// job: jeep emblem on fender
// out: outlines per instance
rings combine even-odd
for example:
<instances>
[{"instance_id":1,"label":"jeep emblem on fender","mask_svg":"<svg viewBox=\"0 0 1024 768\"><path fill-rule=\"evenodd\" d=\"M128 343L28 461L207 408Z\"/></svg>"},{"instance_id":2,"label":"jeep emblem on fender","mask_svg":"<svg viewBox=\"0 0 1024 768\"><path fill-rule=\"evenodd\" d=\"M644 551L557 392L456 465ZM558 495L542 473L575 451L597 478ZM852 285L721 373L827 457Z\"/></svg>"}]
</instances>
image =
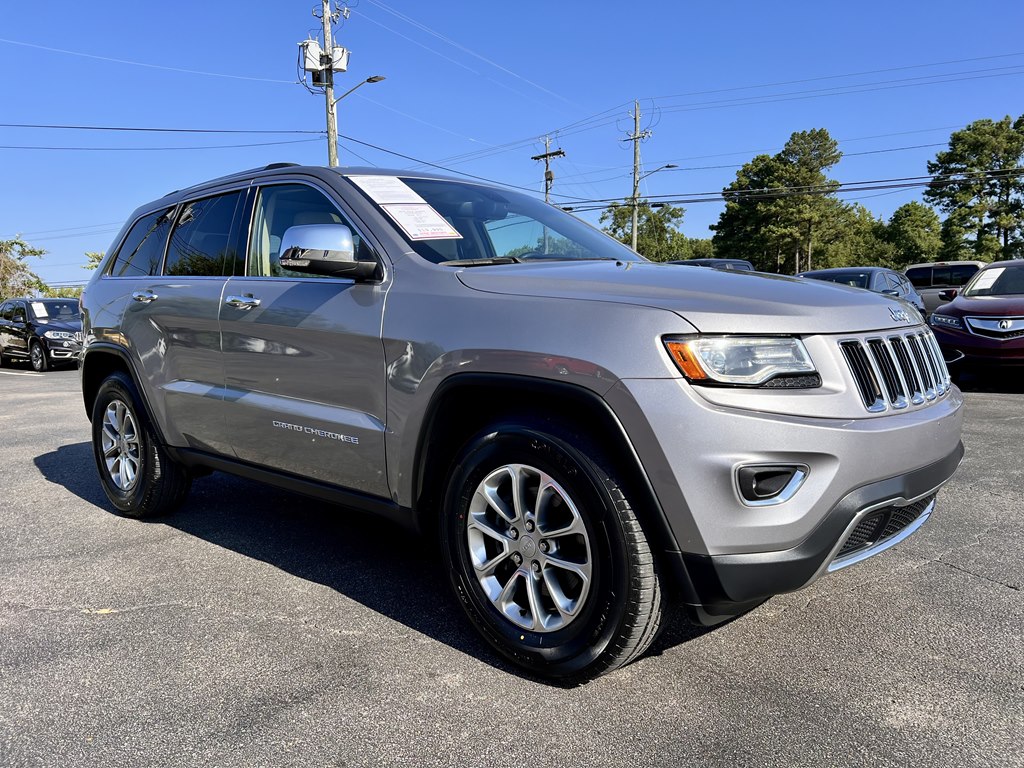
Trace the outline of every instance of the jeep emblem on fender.
<instances>
[{"instance_id":1,"label":"jeep emblem on fender","mask_svg":"<svg viewBox=\"0 0 1024 768\"><path fill-rule=\"evenodd\" d=\"M1013 320L1007 319L999 320L998 327L1001 330L1010 330L1013 326Z\"/></svg>"},{"instance_id":2,"label":"jeep emblem on fender","mask_svg":"<svg viewBox=\"0 0 1024 768\"><path fill-rule=\"evenodd\" d=\"M910 322L910 318L906 311L901 309L895 309L890 306L889 311L894 321Z\"/></svg>"}]
</instances>

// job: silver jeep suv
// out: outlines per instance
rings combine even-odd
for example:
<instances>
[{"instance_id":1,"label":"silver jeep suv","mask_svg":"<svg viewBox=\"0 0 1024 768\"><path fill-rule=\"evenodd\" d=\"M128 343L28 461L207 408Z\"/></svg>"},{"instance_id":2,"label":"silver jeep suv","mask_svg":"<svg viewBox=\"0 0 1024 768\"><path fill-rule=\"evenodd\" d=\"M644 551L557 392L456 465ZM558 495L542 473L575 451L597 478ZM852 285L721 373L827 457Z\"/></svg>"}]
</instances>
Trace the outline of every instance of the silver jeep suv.
<instances>
[{"instance_id":1,"label":"silver jeep suv","mask_svg":"<svg viewBox=\"0 0 1024 768\"><path fill-rule=\"evenodd\" d=\"M498 651L539 675L583 680L627 664L651 645L669 596L697 622L711 625L877 553L904 539L924 523L961 458L962 399L922 318L906 305L854 288L774 276L653 264L570 215L513 190L410 172L272 165L175 192L136 210L82 296L86 339L80 371L100 481L114 508L135 518L165 513L184 502L193 475L213 469L231 472L384 516L438 536L455 593L470 620Z\"/></svg>"}]
</instances>

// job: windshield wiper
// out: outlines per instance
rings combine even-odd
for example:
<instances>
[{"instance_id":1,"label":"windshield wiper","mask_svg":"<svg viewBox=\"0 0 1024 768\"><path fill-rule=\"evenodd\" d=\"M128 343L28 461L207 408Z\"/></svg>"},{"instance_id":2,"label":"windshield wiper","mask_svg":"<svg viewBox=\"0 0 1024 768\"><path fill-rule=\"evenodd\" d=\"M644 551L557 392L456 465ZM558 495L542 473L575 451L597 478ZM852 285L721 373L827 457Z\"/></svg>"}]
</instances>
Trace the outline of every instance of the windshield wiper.
<instances>
[{"instance_id":1,"label":"windshield wiper","mask_svg":"<svg viewBox=\"0 0 1024 768\"><path fill-rule=\"evenodd\" d=\"M465 259L461 260L457 259L441 262L444 266L463 267L469 267L499 265L504 265L516 263L522 263L522 260L516 257L497 257L493 258Z\"/></svg>"}]
</instances>

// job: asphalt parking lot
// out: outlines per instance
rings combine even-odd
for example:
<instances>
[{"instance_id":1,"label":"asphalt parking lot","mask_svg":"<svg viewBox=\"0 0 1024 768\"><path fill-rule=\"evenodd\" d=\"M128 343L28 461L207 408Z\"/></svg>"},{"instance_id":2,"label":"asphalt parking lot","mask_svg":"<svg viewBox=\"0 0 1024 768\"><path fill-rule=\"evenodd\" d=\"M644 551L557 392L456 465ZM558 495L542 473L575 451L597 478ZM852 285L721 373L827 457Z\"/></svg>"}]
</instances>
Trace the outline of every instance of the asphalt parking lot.
<instances>
[{"instance_id":1,"label":"asphalt parking lot","mask_svg":"<svg viewBox=\"0 0 1024 768\"><path fill-rule=\"evenodd\" d=\"M967 382L966 461L942 494L936 515L916 536L876 558L823 579L800 593L776 597L746 616L708 632L673 619L651 653L625 669L576 689L553 687L523 677L492 655L455 606L430 545L379 521L222 474L198 479L185 509L159 522L138 522L113 515L96 480L75 370L35 375L24 369L3 369L0 380L0 766L334 766L425 765L494 766L861 765L1024 766L1024 536L1022 528L1024 385L1002 381Z\"/></svg>"}]
</instances>

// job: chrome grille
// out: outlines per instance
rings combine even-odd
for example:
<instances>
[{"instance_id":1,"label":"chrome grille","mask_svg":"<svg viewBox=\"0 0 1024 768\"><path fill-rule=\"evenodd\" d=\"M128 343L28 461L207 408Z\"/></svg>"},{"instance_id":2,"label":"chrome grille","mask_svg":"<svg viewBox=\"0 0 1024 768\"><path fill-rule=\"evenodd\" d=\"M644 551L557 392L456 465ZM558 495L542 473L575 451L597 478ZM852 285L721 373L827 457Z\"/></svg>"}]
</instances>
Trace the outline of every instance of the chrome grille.
<instances>
[{"instance_id":1,"label":"chrome grille","mask_svg":"<svg viewBox=\"0 0 1024 768\"><path fill-rule=\"evenodd\" d=\"M1024 317L964 317L967 328L973 334L985 337L1006 340L1024 337Z\"/></svg>"},{"instance_id":2,"label":"chrome grille","mask_svg":"<svg viewBox=\"0 0 1024 768\"><path fill-rule=\"evenodd\" d=\"M930 330L916 329L910 332L867 335L862 338L841 340L840 347L867 411L877 413L892 409L898 410L932 401L950 390L950 377L938 346Z\"/></svg>"}]
</instances>

